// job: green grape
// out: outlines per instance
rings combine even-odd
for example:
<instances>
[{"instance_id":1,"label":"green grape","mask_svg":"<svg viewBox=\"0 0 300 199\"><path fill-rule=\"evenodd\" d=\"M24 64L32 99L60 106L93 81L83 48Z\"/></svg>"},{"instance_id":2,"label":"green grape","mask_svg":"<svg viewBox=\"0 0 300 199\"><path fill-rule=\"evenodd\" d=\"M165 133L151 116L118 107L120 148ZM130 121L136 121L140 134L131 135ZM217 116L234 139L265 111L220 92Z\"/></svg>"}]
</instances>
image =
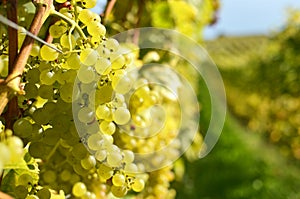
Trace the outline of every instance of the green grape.
<instances>
[{"instance_id":1,"label":"green grape","mask_svg":"<svg viewBox=\"0 0 300 199\"><path fill-rule=\"evenodd\" d=\"M78 161L73 155L69 153L68 155L67 153L67 160L70 165L73 165L77 163Z\"/></svg>"},{"instance_id":2,"label":"green grape","mask_svg":"<svg viewBox=\"0 0 300 199\"><path fill-rule=\"evenodd\" d=\"M116 151L110 151L107 155L107 164L112 167L119 167L121 165L122 159L122 154L121 156L120 152Z\"/></svg>"},{"instance_id":3,"label":"green grape","mask_svg":"<svg viewBox=\"0 0 300 199\"><path fill-rule=\"evenodd\" d=\"M91 36L90 42L95 46L97 46L101 43L102 39L102 37L98 36Z\"/></svg>"},{"instance_id":4,"label":"green grape","mask_svg":"<svg viewBox=\"0 0 300 199\"><path fill-rule=\"evenodd\" d=\"M111 192L115 197L119 197L119 198L123 197L127 194L127 190L126 186L114 186L114 184L111 188Z\"/></svg>"},{"instance_id":5,"label":"green grape","mask_svg":"<svg viewBox=\"0 0 300 199\"><path fill-rule=\"evenodd\" d=\"M20 185L16 187L15 188L14 193L16 198L25 199L28 194L28 189L26 184L26 186Z\"/></svg>"},{"instance_id":6,"label":"green grape","mask_svg":"<svg viewBox=\"0 0 300 199\"><path fill-rule=\"evenodd\" d=\"M86 24L90 23L92 18L93 18L93 14L94 14L91 10L87 9L84 9L80 11L78 17L78 18L82 23Z\"/></svg>"},{"instance_id":7,"label":"green grape","mask_svg":"<svg viewBox=\"0 0 300 199\"><path fill-rule=\"evenodd\" d=\"M117 108L112 114L112 117L114 121L115 122L119 125L123 125L129 122L129 121L131 117L131 115L128 109L123 107L121 107Z\"/></svg>"},{"instance_id":8,"label":"green grape","mask_svg":"<svg viewBox=\"0 0 300 199\"><path fill-rule=\"evenodd\" d=\"M0 72L0 76L5 77L8 75L8 65L9 59L8 61L8 56L4 56L2 54L0 58L2 61L0 68L1 69Z\"/></svg>"},{"instance_id":9,"label":"green grape","mask_svg":"<svg viewBox=\"0 0 300 199\"><path fill-rule=\"evenodd\" d=\"M88 84L82 83L80 85L80 89L82 94L91 94L89 93L93 92L93 90L97 88L97 86L95 82L92 82Z\"/></svg>"},{"instance_id":10,"label":"green grape","mask_svg":"<svg viewBox=\"0 0 300 199\"><path fill-rule=\"evenodd\" d=\"M105 148L109 148L111 145L112 147L112 145L114 141L114 139L112 135L104 134L102 134L103 138L103 147Z\"/></svg>"},{"instance_id":11,"label":"green grape","mask_svg":"<svg viewBox=\"0 0 300 199\"><path fill-rule=\"evenodd\" d=\"M62 8L58 11L67 17L71 19L75 18L74 17L74 15L71 15L73 14L69 12L69 8L65 7Z\"/></svg>"},{"instance_id":12,"label":"green grape","mask_svg":"<svg viewBox=\"0 0 300 199\"><path fill-rule=\"evenodd\" d=\"M125 99L123 95L118 93L116 93L114 98L112 102L114 107L120 107L124 105L124 103L126 107L125 100Z\"/></svg>"},{"instance_id":13,"label":"green grape","mask_svg":"<svg viewBox=\"0 0 300 199\"><path fill-rule=\"evenodd\" d=\"M111 109L109 108L104 104L103 105L99 105L96 110L96 115L98 119L105 119L110 117L111 115Z\"/></svg>"},{"instance_id":14,"label":"green grape","mask_svg":"<svg viewBox=\"0 0 300 199\"><path fill-rule=\"evenodd\" d=\"M67 29L66 27L54 24L55 25L51 25L49 29L49 31L50 35L54 38L59 38L65 33Z\"/></svg>"},{"instance_id":15,"label":"green grape","mask_svg":"<svg viewBox=\"0 0 300 199\"><path fill-rule=\"evenodd\" d=\"M89 170L84 169L79 161L76 161L75 165L74 163L73 165L73 169L77 174L81 176L85 176L88 171Z\"/></svg>"},{"instance_id":16,"label":"green grape","mask_svg":"<svg viewBox=\"0 0 300 199\"><path fill-rule=\"evenodd\" d=\"M128 173L134 173L138 172L138 168L136 164L132 163L126 163L125 168L124 166L124 171L126 171Z\"/></svg>"},{"instance_id":17,"label":"green grape","mask_svg":"<svg viewBox=\"0 0 300 199\"><path fill-rule=\"evenodd\" d=\"M96 50L98 53L100 57L109 58L111 53L110 50L102 45L99 45Z\"/></svg>"},{"instance_id":18,"label":"green grape","mask_svg":"<svg viewBox=\"0 0 300 199\"><path fill-rule=\"evenodd\" d=\"M44 182L50 184L55 182L57 177L56 172L52 170L47 170L42 174L43 180Z\"/></svg>"},{"instance_id":19,"label":"green grape","mask_svg":"<svg viewBox=\"0 0 300 199\"><path fill-rule=\"evenodd\" d=\"M111 62L106 58L102 57L98 57L96 62L94 66L95 69L98 74L103 75L107 75L111 70Z\"/></svg>"},{"instance_id":20,"label":"green grape","mask_svg":"<svg viewBox=\"0 0 300 199\"><path fill-rule=\"evenodd\" d=\"M65 182L68 182L71 178L72 174L68 169L64 169L60 174L60 179Z\"/></svg>"},{"instance_id":21,"label":"green grape","mask_svg":"<svg viewBox=\"0 0 300 199\"><path fill-rule=\"evenodd\" d=\"M83 198L81 199L97 199L97 198L96 194L91 192L87 191L85 195L81 197Z\"/></svg>"},{"instance_id":22,"label":"green grape","mask_svg":"<svg viewBox=\"0 0 300 199\"><path fill-rule=\"evenodd\" d=\"M51 70L45 70L41 72L40 75L40 81L42 84L49 85L53 85L53 84L56 80L56 78L55 73Z\"/></svg>"},{"instance_id":23,"label":"green grape","mask_svg":"<svg viewBox=\"0 0 300 199\"><path fill-rule=\"evenodd\" d=\"M38 192L37 190L36 196L40 199L50 199L51 197L51 191L50 193L49 189L45 188L40 189Z\"/></svg>"},{"instance_id":24,"label":"green grape","mask_svg":"<svg viewBox=\"0 0 300 199\"><path fill-rule=\"evenodd\" d=\"M11 154L9 149L8 146L7 147L4 143L0 142L0 153L1 155L0 159L0 163L4 163L9 161L11 157Z\"/></svg>"},{"instance_id":25,"label":"green grape","mask_svg":"<svg viewBox=\"0 0 300 199\"><path fill-rule=\"evenodd\" d=\"M62 100L68 103L71 103L72 101L77 99L78 98L78 94L74 93L73 92L73 87L74 83L67 83L63 85L60 88L60 96Z\"/></svg>"},{"instance_id":26,"label":"green grape","mask_svg":"<svg viewBox=\"0 0 300 199\"><path fill-rule=\"evenodd\" d=\"M87 133L91 135L91 134L95 134L99 132L99 126L97 122L92 122L91 124L88 124L87 131ZM96 121L96 119L94 120Z\"/></svg>"},{"instance_id":27,"label":"green grape","mask_svg":"<svg viewBox=\"0 0 300 199\"><path fill-rule=\"evenodd\" d=\"M81 160L81 165L83 168L88 170L94 167L95 167L96 163L96 160L94 156L88 155L87 157Z\"/></svg>"},{"instance_id":28,"label":"green grape","mask_svg":"<svg viewBox=\"0 0 300 199\"><path fill-rule=\"evenodd\" d=\"M72 108L72 104L66 102L60 98L59 98L56 103L57 104L57 108L62 112L70 113L69 110L70 112Z\"/></svg>"},{"instance_id":29,"label":"green grape","mask_svg":"<svg viewBox=\"0 0 300 199\"><path fill-rule=\"evenodd\" d=\"M13 126L13 128L15 135L16 135L22 138L26 138L30 136L32 132L33 128L31 123L28 119L24 118L21 118L15 122Z\"/></svg>"},{"instance_id":30,"label":"green grape","mask_svg":"<svg viewBox=\"0 0 300 199\"><path fill-rule=\"evenodd\" d=\"M132 190L136 192L140 192L144 189L145 185L145 183L143 179L137 178L133 181L133 182L131 186Z\"/></svg>"},{"instance_id":31,"label":"green grape","mask_svg":"<svg viewBox=\"0 0 300 199\"><path fill-rule=\"evenodd\" d=\"M53 86L51 85L47 85L43 84L39 87L38 92L38 94L41 98L46 99L52 99L53 97Z\"/></svg>"},{"instance_id":32,"label":"green grape","mask_svg":"<svg viewBox=\"0 0 300 199\"><path fill-rule=\"evenodd\" d=\"M113 122L105 121L105 120L101 122L100 125L100 129L102 133L110 135L114 134L116 130L116 126Z\"/></svg>"},{"instance_id":33,"label":"green grape","mask_svg":"<svg viewBox=\"0 0 300 199\"><path fill-rule=\"evenodd\" d=\"M67 71L63 69L70 69L67 64L66 62L65 62L61 64L61 69L56 68L55 73L55 78L58 83L62 85L66 83L66 80L64 78L63 73Z\"/></svg>"},{"instance_id":34,"label":"green grape","mask_svg":"<svg viewBox=\"0 0 300 199\"><path fill-rule=\"evenodd\" d=\"M68 0L54 0L58 3L64 3Z\"/></svg>"},{"instance_id":35,"label":"green grape","mask_svg":"<svg viewBox=\"0 0 300 199\"><path fill-rule=\"evenodd\" d=\"M153 189L153 193L156 195L167 195L168 191L168 188L160 184L156 184L158 185L155 185Z\"/></svg>"},{"instance_id":36,"label":"green grape","mask_svg":"<svg viewBox=\"0 0 300 199\"><path fill-rule=\"evenodd\" d=\"M99 161L101 162L105 160L107 156L107 154L106 150L97 150L95 154L95 158Z\"/></svg>"},{"instance_id":37,"label":"green grape","mask_svg":"<svg viewBox=\"0 0 300 199\"><path fill-rule=\"evenodd\" d=\"M92 8L96 6L97 2L97 0L81 0L81 2L83 6L84 7L90 9L88 8Z\"/></svg>"},{"instance_id":38,"label":"green grape","mask_svg":"<svg viewBox=\"0 0 300 199\"><path fill-rule=\"evenodd\" d=\"M103 179L106 180L112 177L114 172L111 167L109 167L103 164L100 164L98 169L97 170L98 175Z\"/></svg>"},{"instance_id":39,"label":"green grape","mask_svg":"<svg viewBox=\"0 0 300 199\"><path fill-rule=\"evenodd\" d=\"M112 69L117 70L117 69L121 69L124 65L125 64L125 60L124 56L120 55L118 56L115 58L110 60L112 60L112 64L111 65Z\"/></svg>"},{"instance_id":40,"label":"green grape","mask_svg":"<svg viewBox=\"0 0 300 199\"><path fill-rule=\"evenodd\" d=\"M106 48L110 49L111 51L115 52L119 49L119 45L120 46L118 41L116 39L110 38L106 40L105 43Z\"/></svg>"},{"instance_id":41,"label":"green grape","mask_svg":"<svg viewBox=\"0 0 300 199\"><path fill-rule=\"evenodd\" d=\"M76 70L80 68L80 62L79 55L77 53L73 53L67 58L67 62L68 66L72 69L75 69Z\"/></svg>"},{"instance_id":42,"label":"green grape","mask_svg":"<svg viewBox=\"0 0 300 199\"><path fill-rule=\"evenodd\" d=\"M60 38L60 43L62 47L70 49L68 48L70 48L69 37L67 34L63 34ZM71 36L71 46L73 46L73 48L76 44L76 40L74 36L72 34Z\"/></svg>"},{"instance_id":43,"label":"green grape","mask_svg":"<svg viewBox=\"0 0 300 199\"><path fill-rule=\"evenodd\" d=\"M31 56L36 57L39 55L40 47L39 45L35 44L33 44L30 54Z\"/></svg>"},{"instance_id":44,"label":"green grape","mask_svg":"<svg viewBox=\"0 0 300 199\"><path fill-rule=\"evenodd\" d=\"M32 68L34 69L30 69L26 74L26 80L31 83L34 84L39 82L40 80L40 72L38 68Z\"/></svg>"},{"instance_id":45,"label":"green grape","mask_svg":"<svg viewBox=\"0 0 300 199\"><path fill-rule=\"evenodd\" d=\"M29 174L25 173L25 174L20 175L18 179L18 185L27 186L31 184L32 186L33 182L33 177Z\"/></svg>"},{"instance_id":46,"label":"green grape","mask_svg":"<svg viewBox=\"0 0 300 199\"><path fill-rule=\"evenodd\" d=\"M77 71L72 69L70 70L69 70L63 73L63 77L66 82L69 83L73 83L74 85L75 78L76 80L77 72Z\"/></svg>"},{"instance_id":47,"label":"green grape","mask_svg":"<svg viewBox=\"0 0 300 199\"><path fill-rule=\"evenodd\" d=\"M39 199L39 197L35 195L29 195L24 199Z\"/></svg>"},{"instance_id":48,"label":"green grape","mask_svg":"<svg viewBox=\"0 0 300 199\"><path fill-rule=\"evenodd\" d=\"M126 179L124 175L119 173L115 174L112 178L112 182L114 186L121 186L125 185Z\"/></svg>"},{"instance_id":49,"label":"green grape","mask_svg":"<svg viewBox=\"0 0 300 199\"><path fill-rule=\"evenodd\" d=\"M60 131L59 131L60 129L57 130L52 128L48 128L50 129L46 129L44 133L43 142L44 143L47 145L53 146L59 141L60 137Z\"/></svg>"},{"instance_id":50,"label":"green grape","mask_svg":"<svg viewBox=\"0 0 300 199\"><path fill-rule=\"evenodd\" d=\"M43 45L40 50L40 55L43 60L48 61L53 61L57 59L59 54L57 51L45 45ZM56 46L53 44L49 44L52 45L54 47Z\"/></svg>"},{"instance_id":51,"label":"green grape","mask_svg":"<svg viewBox=\"0 0 300 199\"><path fill-rule=\"evenodd\" d=\"M45 154L45 150L44 143L37 141L35 142L31 142L29 146L29 149L28 150L31 156L35 158L39 158L43 159L47 154Z\"/></svg>"},{"instance_id":52,"label":"green grape","mask_svg":"<svg viewBox=\"0 0 300 199\"><path fill-rule=\"evenodd\" d=\"M92 111L89 107L85 107L81 109L80 109L78 113L78 118L81 122L85 123L89 123L93 121L95 118L95 114L93 110Z\"/></svg>"},{"instance_id":53,"label":"green grape","mask_svg":"<svg viewBox=\"0 0 300 199\"><path fill-rule=\"evenodd\" d=\"M75 173L72 173L72 175L70 181L71 185L73 185L77 182L79 182L81 178L80 177L80 176Z\"/></svg>"},{"instance_id":54,"label":"green grape","mask_svg":"<svg viewBox=\"0 0 300 199\"><path fill-rule=\"evenodd\" d=\"M83 63L85 65L90 66L95 64L97 60L98 54L96 50L89 48L85 48L87 49L82 50L80 54L80 59L81 63Z\"/></svg>"},{"instance_id":55,"label":"green grape","mask_svg":"<svg viewBox=\"0 0 300 199\"><path fill-rule=\"evenodd\" d=\"M114 77L113 75L112 82L112 87L116 92L121 94L125 94L130 91L131 87L132 87L133 83L131 79L125 75L126 76L115 75Z\"/></svg>"},{"instance_id":56,"label":"green grape","mask_svg":"<svg viewBox=\"0 0 300 199\"><path fill-rule=\"evenodd\" d=\"M101 19L99 14L95 13L92 13L92 21L94 22L101 23Z\"/></svg>"},{"instance_id":57,"label":"green grape","mask_svg":"<svg viewBox=\"0 0 300 199\"><path fill-rule=\"evenodd\" d=\"M26 32L25 34L24 31L20 30L18 30L18 47L20 48L22 45L26 36Z\"/></svg>"},{"instance_id":58,"label":"green grape","mask_svg":"<svg viewBox=\"0 0 300 199\"><path fill-rule=\"evenodd\" d=\"M6 143L9 148L11 151L12 153L12 150L15 150L17 153L19 148L20 149L22 150L20 151L22 154L23 150L23 142L19 137L15 136L10 136L12 137L7 138Z\"/></svg>"},{"instance_id":59,"label":"green grape","mask_svg":"<svg viewBox=\"0 0 300 199\"><path fill-rule=\"evenodd\" d=\"M94 81L96 77L96 75L92 67L83 66L79 69L78 74L78 76L77 76L79 80L83 83L88 84Z\"/></svg>"},{"instance_id":60,"label":"green grape","mask_svg":"<svg viewBox=\"0 0 300 199\"><path fill-rule=\"evenodd\" d=\"M37 68L40 72L44 71L45 70L49 70L53 68L51 65L51 63L43 60L41 58L40 63ZM29 71L31 71L30 69Z\"/></svg>"},{"instance_id":61,"label":"green grape","mask_svg":"<svg viewBox=\"0 0 300 199\"><path fill-rule=\"evenodd\" d=\"M76 159L80 160L84 158L84 156L85 158L88 152L84 145L81 143L79 143L74 146L73 147L72 154Z\"/></svg>"},{"instance_id":62,"label":"green grape","mask_svg":"<svg viewBox=\"0 0 300 199\"><path fill-rule=\"evenodd\" d=\"M47 124L51 118L52 116L52 115L48 113L42 108L39 108L35 110L34 111L31 116L32 116L32 118L35 122L37 124L41 124L39 125L46 124Z\"/></svg>"},{"instance_id":63,"label":"green grape","mask_svg":"<svg viewBox=\"0 0 300 199\"><path fill-rule=\"evenodd\" d=\"M134 161L134 153L132 151L128 150L123 150L123 160L126 164L131 163Z\"/></svg>"},{"instance_id":64,"label":"green grape","mask_svg":"<svg viewBox=\"0 0 300 199\"><path fill-rule=\"evenodd\" d=\"M28 99L37 97L38 93L38 89L36 85L32 83L27 83L24 88L25 93L25 97L29 98Z\"/></svg>"},{"instance_id":65,"label":"green grape","mask_svg":"<svg viewBox=\"0 0 300 199\"><path fill-rule=\"evenodd\" d=\"M100 150L102 148L103 140L102 135L101 135L98 133L94 134L91 134L93 135L89 136L87 144L90 149L93 150Z\"/></svg>"},{"instance_id":66,"label":"green grape","mask_svg":"<svg viewBox=\"0 0 300 199\"><path fill-rule=\"evenodd\" d=\"M106 32L106 30L105 26L100 23L94 22L90 22L92 23L87 24L87 29L88 33L92 36L105 36Z\"/></svg>"},{"instance_id":67,"label":"green grape","mask_svg":"<svg viewBox=\"0 0 300 199\"><path fill-rule=\"evenodd\" d=\"M46 112L51 113L49 114L55 113L57 104L54 102L46 102L43 107L43 108L45 111Z\"/></svg>"},{"instance_id":68,"label":"green grape","mask_svg":"<svg viewBox=\"0 0 300 199\"><path fill-rule=\"evenodd\" d=\"M84 196L87 191L87 189L86 185L82 182L77 182L77 183L73 185L72 192L72 194L76 197L80 197Z\"/></svg>"},{"instance_id":69,"label":"green grape","mask_svg":"<svg viewBox=\"0 0 300 199\"><path fill-rule=\"evenodd\" d=\"M50 124L52 125L53 129L57 129L56 130L61 132L62 133L68 131L70 127L70 123L72 119L71 116L70 116L66 114L58 114L60 115L56 115L51 121Z\"/></svg>"},{"instance_id":70,"label":"green grape","mask_svg":"<svg viewBox=\"0 0 300 199\"><path fill-rule=\"evenodd\" d=\"M112 95L114 95L112 87L110 85L106 84L107 85L104 85L97 89L92 99L95 100L95 104L97 105L106 103L110 102L113 98L114 96Z\"/></svg>"}]
</instances>

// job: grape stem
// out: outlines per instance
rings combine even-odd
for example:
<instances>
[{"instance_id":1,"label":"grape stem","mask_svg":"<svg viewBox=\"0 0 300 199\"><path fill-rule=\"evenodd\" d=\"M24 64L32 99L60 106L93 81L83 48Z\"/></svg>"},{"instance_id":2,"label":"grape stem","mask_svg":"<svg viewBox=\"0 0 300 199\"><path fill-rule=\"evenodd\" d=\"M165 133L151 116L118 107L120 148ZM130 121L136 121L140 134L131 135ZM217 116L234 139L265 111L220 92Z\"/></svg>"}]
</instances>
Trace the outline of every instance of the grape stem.
<instances>
[{"instance_id":1,"label":"grape stem","mask_svg":"<svg viewBox=\"0 0 300 199\"><path fill-rule=\"evenodd\" d=\"M73 20L69 18L63 14L57 11L53 8L50 11L50 15L52 15L56 16L69 23L72 27L74 26L75 28L79 33L81 37L85 40L87 39L84 33L78 24Z\"/></svg>"},{"instance_id":2,"label":"grape stem","mask_svg":"<svg viewBox=\"0 0 300 199\"><path fill-rule=\"evenodd\" d=\"M10 101L12 97L18 94L24 94L20 84L22 75L33 45L34 39L28 36L27 35L19 52L13 64L12 69L9 73L5 80L0 80L0 115L2 114L4 109L9 101ZM41 0L36 2L37 9L29 30L32 34L37 35L39 32L44 22L49 15L49 11L53 6L53 0Z\"/></svg>"},{"instance_id":3,"label":"grape stem","mask_svg":"<svg viewBox=\"0 0 300 199\"><path fill-rule=\"evenodd\" d=\"M46 162L47 161L53 156L57 149L60 145L61 141L59 140L53 148L46 158Z\"/></svg>"}]
</instances>

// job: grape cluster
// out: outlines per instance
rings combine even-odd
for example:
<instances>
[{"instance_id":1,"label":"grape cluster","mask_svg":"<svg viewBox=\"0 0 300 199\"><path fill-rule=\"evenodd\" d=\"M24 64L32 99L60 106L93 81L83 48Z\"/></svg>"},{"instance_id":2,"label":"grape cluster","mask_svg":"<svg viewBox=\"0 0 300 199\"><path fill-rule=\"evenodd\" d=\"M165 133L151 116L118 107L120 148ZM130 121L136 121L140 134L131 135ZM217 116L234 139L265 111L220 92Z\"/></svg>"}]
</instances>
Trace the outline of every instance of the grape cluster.
<instances>
[{"instance_id":1,"label":"grape cluster","mask_svg":"<svg viewBox=\"0 0 300 199\"><path fill-rule=\"evenodd\" d=\"M18 184L15 189L15 194L17 198L49 199L52 195L53 189L59 192L58 197L81 198L86 199L103 198L111 196L122 197L126 195L132 195L144 198L175 198L175 191L170 188L170 182L174 180L174 176L171 163L180 156L181 144L178 138L178 131L182 114L175 94L171 91L152 82L138 73L143 63L138 58L138 53L133 51L130 46L123 44L112 38L105 38L106 30L99 16L88 9L94 6L97 1L91 0L79 0L75 1L55 0L59 5L68 2L72 5L51 13L61 18L51 25L47 30L53 39L52 45L62 50L62 54L47 46L34 45L31 52L23 79L25 84L25 96L18 96L18 103L23 111L22 117L17 120L13 126L14 134L22 139L24 143L28 148L28 155L38 161L40 170L39 179L32 179L26 174L19 176Z\"/></svg>"}]
</instances>

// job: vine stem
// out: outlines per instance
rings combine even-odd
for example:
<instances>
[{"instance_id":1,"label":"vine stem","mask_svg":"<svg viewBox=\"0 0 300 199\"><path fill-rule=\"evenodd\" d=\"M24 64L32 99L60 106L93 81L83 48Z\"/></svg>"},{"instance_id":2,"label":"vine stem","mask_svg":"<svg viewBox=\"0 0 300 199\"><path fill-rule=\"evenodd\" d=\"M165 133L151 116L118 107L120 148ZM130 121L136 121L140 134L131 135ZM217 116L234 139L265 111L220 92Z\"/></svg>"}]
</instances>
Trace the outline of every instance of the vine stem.
<instances>
[{"instance_id":1,"label":"vine stem","mask_svg":"<svg viewBox=\"0 0 300 199\"><path fill-rule=\"evenodd\" d=\"M20 50L20 52L17 56L13 64L12 69L9 74L4 81L0 81L0 116L10 99L18 93L21 94L24 92L20 87L21 78L31 50L34 42L34 39L28 36L27 35ZM49 15L50 11L53 7L53 0L36 0L37 5L37 9L29 30L32 34L37 35L39 32L44 22Z\"/></svg>"},{"instance_id":2,"label":"vine stem","mask_svg":"<svg viewBox=\"0 0 300 199\"><path fill-rule=\"evenodd\" d=\"M104 22L105 22L112 11L113 8L116 2L116 0L108 0L104 13Z\"/></svg>"},{"instance_id":3,"label":"vine stem","mask_svg":"<svg viewBox=\"0 0 300 199\"><path fill-rule=\"evenodd\" d=\"M14 199L12 197L0 191L0 199Z\"/></svg>"},{"instance_id":4,"label":"vine stem","mask_svg":"<svg viewBox=\"0 0 300 199\"><path fill-rule=\"evenodd\" d=\"M53 15L58 17L67 22L71 25L75 27L75 28L79 33L81 37L85 40L87 39L84 33L78 24L74 21L63 14L59 12L54 9L51 9L50 11L50 15Z\"/></svg>"},{"instance_id":5,"label":"vine stem","mask_svg":"<svg viewBox=\"0 0 300 199\"><path fill-rule=\"evenodd\" d=\"M14 62L17 56L18 52L18 31L12 27L8 27L9 48L9 72L10 74L13 70L14 66ZM13 125L13 120L18 117L20 112L18 108L18 104L17 97L13 97L8 103L7 111L6 112L4 116L6 122L5 126L9 129L12 129ZM17 12L17 6L18 0L12 0L7 2L7 18L13 22L17 24L18 23Z\"/></svg>"}]
</instances>

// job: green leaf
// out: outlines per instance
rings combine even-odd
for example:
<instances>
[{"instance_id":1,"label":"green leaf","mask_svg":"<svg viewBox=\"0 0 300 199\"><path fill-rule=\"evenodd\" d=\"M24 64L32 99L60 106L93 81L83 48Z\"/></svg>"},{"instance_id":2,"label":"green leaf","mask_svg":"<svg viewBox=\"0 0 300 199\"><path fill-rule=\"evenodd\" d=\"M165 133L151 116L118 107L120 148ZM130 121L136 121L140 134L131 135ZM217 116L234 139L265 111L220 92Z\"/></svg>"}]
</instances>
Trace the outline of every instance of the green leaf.
<instances>
[{"instance_id":1,"label":"green leaf","mask_svg":"<svg viewBox=\"0 0 300 199\"><path fill-rule=\"evenodd\" d=\"M6 193L13 193L14 191L14 186L11 185L15 185L17 180L17 175L15 171L16 170L4 170L4 173L3 178L1 184L1 191L5 192Z\"/></svg>"},{"instance_id":2,"label":"green leaf","mask_svg":"<svg viewBox=\"0 0 300 199\"><path fill-rule=\"evenodd\" d=\"M171 12L169 6L167 2L159 2L153 5L152 14L151 19L152 17L152 25L157 27L166 28L172 28L174 27L174 23L172 18L171 16Z\"/></svg>"}]
</instances>

